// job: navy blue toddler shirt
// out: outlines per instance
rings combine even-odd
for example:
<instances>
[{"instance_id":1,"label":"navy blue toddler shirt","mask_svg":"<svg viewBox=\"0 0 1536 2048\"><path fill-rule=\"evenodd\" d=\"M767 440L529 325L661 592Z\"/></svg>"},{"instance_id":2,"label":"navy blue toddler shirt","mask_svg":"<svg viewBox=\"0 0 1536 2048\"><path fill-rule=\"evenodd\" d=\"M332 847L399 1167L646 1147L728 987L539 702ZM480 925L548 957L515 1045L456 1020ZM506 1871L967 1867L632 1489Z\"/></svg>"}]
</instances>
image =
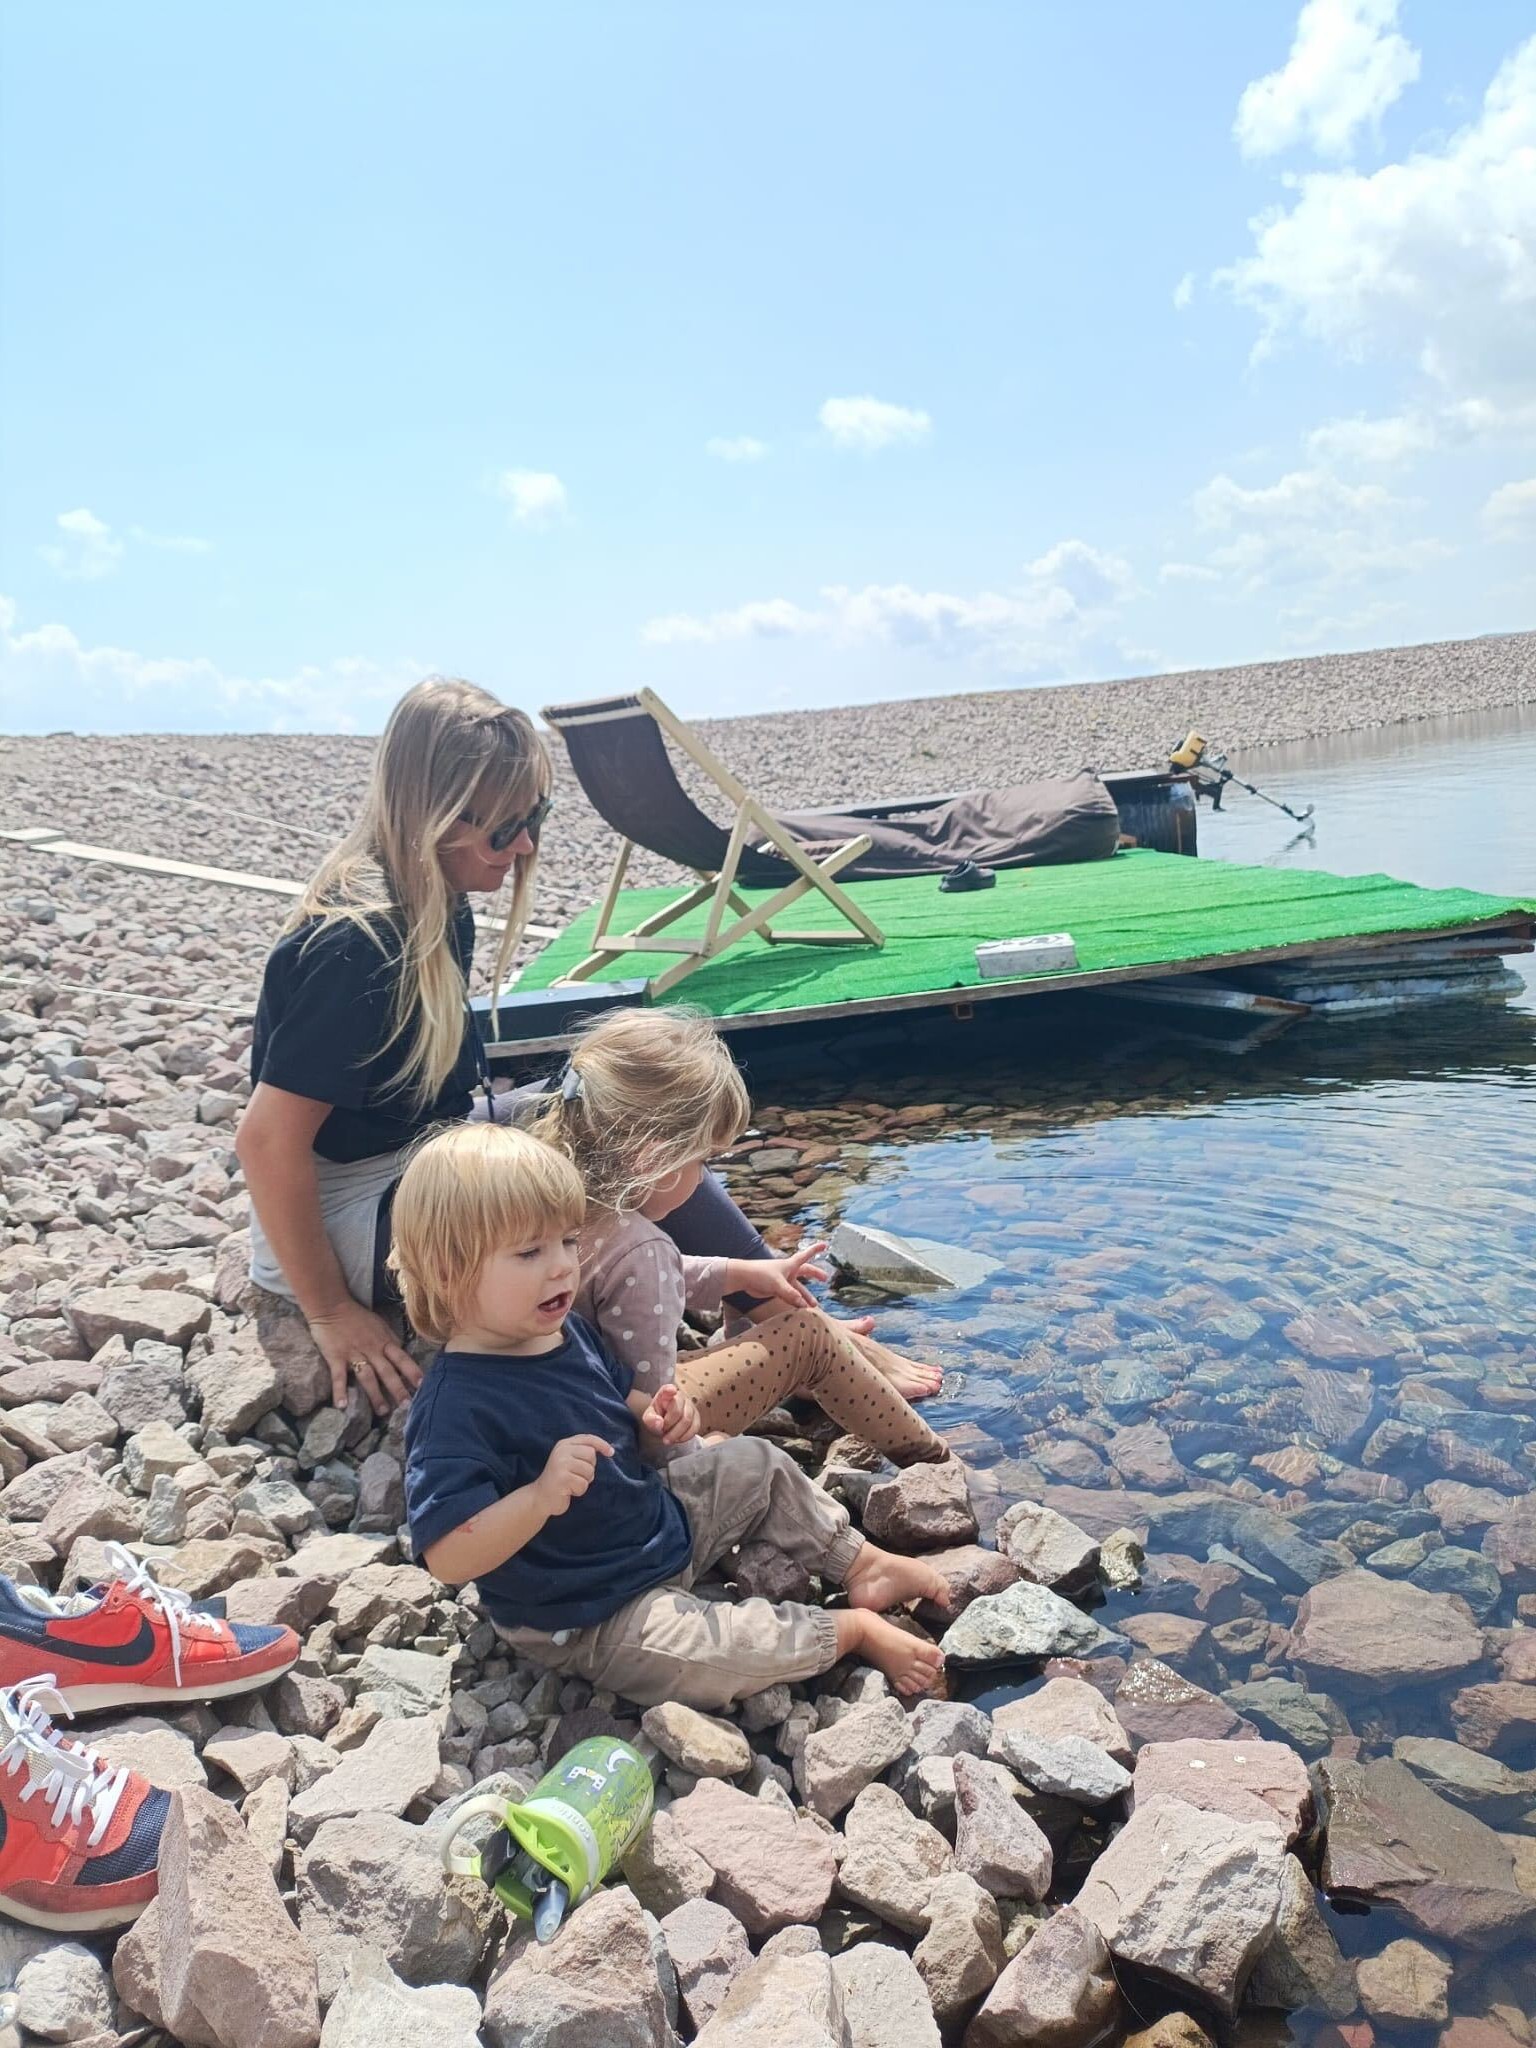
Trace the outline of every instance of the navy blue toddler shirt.
<instances>
[{"instance_id":1,"label":"navy blue toddler shirt","mask_svg":"<svg viewBox=\"0 0 1536 2048\"><path fill-rule=\"evenodd\" d=\"M560 1347L539 1355L503 1356L446 1351L438 1356L413 1398L405 1432L407 1515L416 1556L484 1509L540 1476L556 1442L574 1435L593 1434L614 1445L613 1458L599 1458L593 1483L516 1554L476 1581L488 1614L504 1626L552 1632L595 1625L641 1593L675 1576L691 1557L692 1539L685 1511L639 1451L639 1422L626 1404L633 1374L608 1354L594 1328L575 1316L567 1318Z\"/></svg>"}]
</instances>

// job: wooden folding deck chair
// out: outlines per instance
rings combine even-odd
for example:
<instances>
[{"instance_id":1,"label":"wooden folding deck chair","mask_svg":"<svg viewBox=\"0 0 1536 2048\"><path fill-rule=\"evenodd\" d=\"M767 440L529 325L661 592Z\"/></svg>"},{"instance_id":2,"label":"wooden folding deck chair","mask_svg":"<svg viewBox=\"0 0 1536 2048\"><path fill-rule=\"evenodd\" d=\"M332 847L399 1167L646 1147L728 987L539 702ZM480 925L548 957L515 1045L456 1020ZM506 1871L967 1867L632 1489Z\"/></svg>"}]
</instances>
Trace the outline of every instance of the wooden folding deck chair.
<instances>
[{"instance_id":1,"label":"wooden folding deck chair","mask_svg":"<svg viewBox=\"0 0 1536 2048\"><path fill-rule=\"evenodd\" d=\"M653 692L643 688L630 694L545 709L542 716L563 737L577 780L600 816L620 835L621 844L599 910L591 951L561 982L579 982L601 975L632 953L676 953L681 959L648 983L651 995L660 995L751 934L771 943L883 945L884 933L833 878L870 848L867 834L852 838L818 859L811 856ZM626 933L610 930L634 847L640 846L691 871L698 885ZM715 785L736 813L729 832L708 817L683 788L665 743L669 739ZM818 893L846 922L837 930L784 930L773 921L811 891ZM708 904L702 936L664 936L680 918ZM783 884L765 901L750 907L739 892L741 886L769 886Z\"/></svg>"}]
</instances>

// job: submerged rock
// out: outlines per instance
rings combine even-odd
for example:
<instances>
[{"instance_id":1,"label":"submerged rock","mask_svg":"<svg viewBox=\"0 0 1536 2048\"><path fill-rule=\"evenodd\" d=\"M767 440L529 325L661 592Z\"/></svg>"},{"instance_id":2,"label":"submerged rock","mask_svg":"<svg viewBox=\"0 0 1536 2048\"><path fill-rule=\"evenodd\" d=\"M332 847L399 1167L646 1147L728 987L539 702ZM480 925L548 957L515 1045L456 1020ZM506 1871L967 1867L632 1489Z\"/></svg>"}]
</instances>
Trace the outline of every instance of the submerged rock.
<instances>
[{"instance_id":1,"label":"submerged rock","mask_svg":"<svg viewBox=\"0 0 1536 2048\"><path fill-rule=\"evenodd\" d=\"M1282 1866L1280 1898L1273 1935L1260 1956L1244 1995L1249 2004L1290 2012L1320 2009L1333 2019L1343 2019L1355 2010L1357 2001L1354 1970L1343 1956L1319 1906L1310 1878L1294 1855L1287 1855Z\"/></svg>"},{"instance_id":2,"label":"submerged rock","mask_svg":"<svg viewBox=\"0 0 1536 2048\"><path fill-rule=\"evenodd\" d=\"M1381 1758L1367 1764L1326 1757L1315 1768L1328 1806L1322 1880L1325 1890L1350 1902L1391 1905L1423 1933L1491 1949L1536 1934L1536 1898L1519 1889L1512 1855L1496 1834L1470 1814L1442 1799L1396 1758Z\"/></svg>"},{"instance_id":3,"label":"submerged rock","mask_svg":"<svg viewBox=\"0 0 1536 2048\"><path fill-rule=\"evenodd\" d=\"M1302 1599L1291 1635L1291 1655L1306 1672L1346 1685L1373 1687L1433 1682L1464 1672L1484 1660L1484 1639L1465 1603L1454 1595L1425 1591L1408 1582L1387 1579L1368 1571L1355 1569L1316 1587Z\"/></svg>"}]
</instances>

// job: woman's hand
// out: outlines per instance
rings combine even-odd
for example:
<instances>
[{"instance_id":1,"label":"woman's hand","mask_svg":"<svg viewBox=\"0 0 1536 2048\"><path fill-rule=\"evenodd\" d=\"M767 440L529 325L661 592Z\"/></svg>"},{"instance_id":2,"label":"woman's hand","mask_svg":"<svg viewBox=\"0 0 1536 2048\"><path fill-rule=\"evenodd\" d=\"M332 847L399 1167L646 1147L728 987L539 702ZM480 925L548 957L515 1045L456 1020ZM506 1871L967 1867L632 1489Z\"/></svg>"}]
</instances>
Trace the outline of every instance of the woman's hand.
<instances>
[{"instance_id":1,"label":"woman's hand","mask_svg":"<svg viewBox=\"0 0 1536 2048\"><path fill-rule=\"evenodd\" d=\"M778 1300L792 1307L814 1307L819 1306L804 1282L812 1280L825 1282L829 1278L828 1271L811 1263L827 1250L824 1241L810 1245L787 1257L778 1259L727 1259L723 1291L727 1295L743 1293L765 1300Z\"/></svg>"},{"instance_id":2,"label":"woman's hand","mask_svg":"<svg viewBox=\"0 0 1536 2048\"><path fill-rule=\"evenodd\" d=\"M388 1323L374 1311L349 1298L343 1307L326 1314L308 1317L309 1328L329 1367L333 1402L338 1408L346 1404L349 1374L356 1380L377 1416L404 1401L421 1381L422 1371L401 1344Z\"/></svg>"},{"instance_id":3,"label":"woman's hand","mask_svg":"<svg viewBox=\"0 0 1536 2048\"><path fill-rule=\"evenodd\" d=\"M699 1415L696 1403L671 1382L660 1388L640 1417L642 1426L659 1438L664 1446L672 1447L691 1440L699 1433Z\"/></svg>"}]
</instances>

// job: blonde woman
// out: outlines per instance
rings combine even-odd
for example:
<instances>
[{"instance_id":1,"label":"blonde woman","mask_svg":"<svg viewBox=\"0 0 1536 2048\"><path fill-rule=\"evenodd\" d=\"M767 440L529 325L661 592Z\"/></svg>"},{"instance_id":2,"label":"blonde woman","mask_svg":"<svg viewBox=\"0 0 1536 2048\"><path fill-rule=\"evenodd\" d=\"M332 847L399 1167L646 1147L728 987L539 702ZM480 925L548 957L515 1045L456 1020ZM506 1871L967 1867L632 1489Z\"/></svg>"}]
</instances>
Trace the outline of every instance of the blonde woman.
<instances>
[{"instance_id":1,"label":"blonde woman","mask_svg":"<svg viewBox=\"0 0 1536 2048\"><path fill-rule=\"evenodd\" d=\"M252 1050L253 1093L236 1137L252 1205L252 1274L257 1283L298 1303L326 1360L338 1406L354 1378L378 1413L407 1396L421 1375L385 1314L398 1299L385 1263L390 1241L390 1209L406 1149L430 1126L492 1109L480 1038L465 1003L475 934L468 896L494 893L511 877L513 902L494 977L500 987L525 917L551 785L551 765L530 719L465 681L433 679L410 690L396 707L382 736L360 817L313 875L266 964ZM766 1256L767 1247L711 1176L668 1224L681 1243L734 1256ZM537 1102L538 1090L495 1098L496 1112Z\"/></svg>"},{"instance_id":2,"label":"blonde woman","mask_svg":"<svg viewBox=\"0 0 1536 2048\"><path fill-rule=\"evenodd\" d=\"M785 1398L811 1397L842 1426L902 1465L947 1459L949 1449L907 1401L903 1387L920 1395L934 1391L942 1375L898 1356L820 1312L806 1289L817 1247L787 1258L688 1256L666 1227L706 1183L708 1159L739 1139L750 1118L747 1091L725 1045L702 1014L671 1006L609 1013L586 1028L572 1053L564 1080L531 1128L566 1154L581 1175L589 1200L576 1305L647 1396L674 1382L697 1406L704 1431L738 1435ZM742 1333L715 1347L678 1356L676 1334L686 1309L717 1311L731 1294L754 1301L758 1314Z\"/></svg>"}]
</instances>

